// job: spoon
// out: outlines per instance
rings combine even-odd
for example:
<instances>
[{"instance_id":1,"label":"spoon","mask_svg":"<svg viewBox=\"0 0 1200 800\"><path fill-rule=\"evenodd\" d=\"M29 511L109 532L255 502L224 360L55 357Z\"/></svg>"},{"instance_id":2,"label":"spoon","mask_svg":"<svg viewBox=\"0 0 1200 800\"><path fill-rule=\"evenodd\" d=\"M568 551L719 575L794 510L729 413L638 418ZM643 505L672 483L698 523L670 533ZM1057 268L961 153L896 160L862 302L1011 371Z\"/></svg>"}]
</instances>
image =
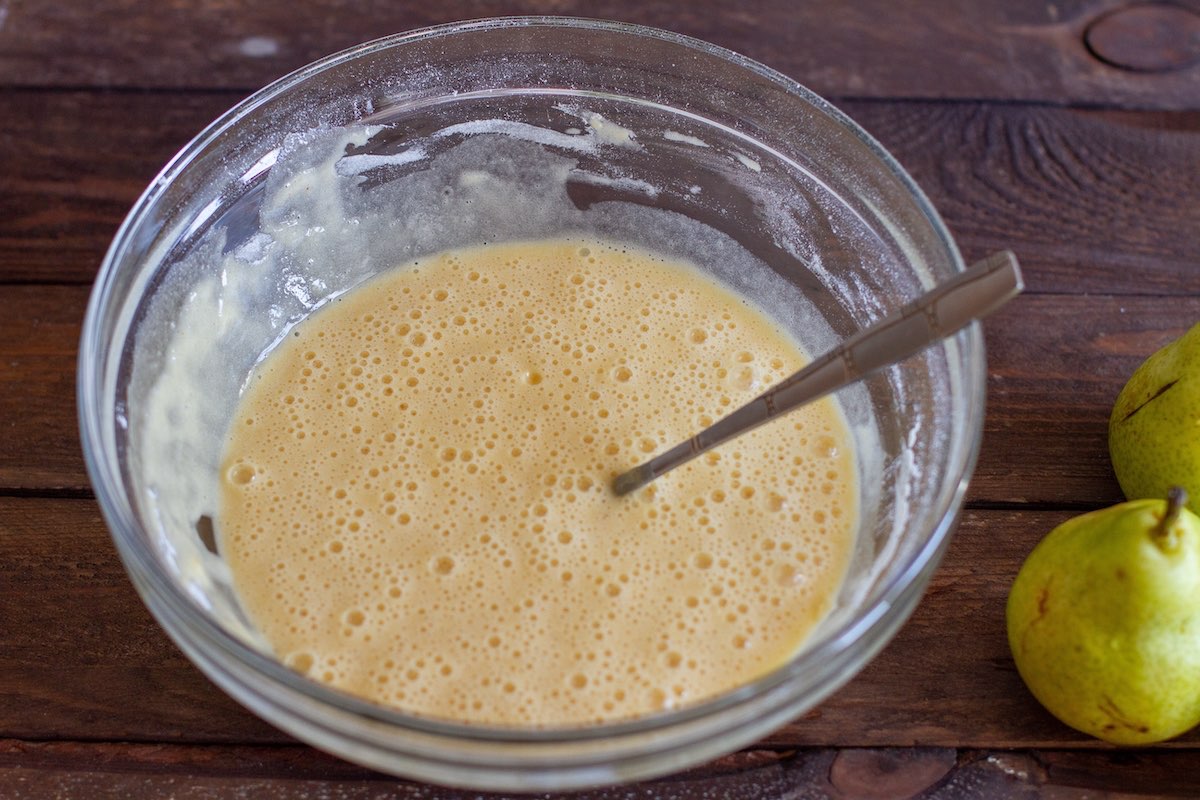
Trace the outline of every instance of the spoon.
<instances>
[{"instance_id":1,"label":"spoon","mask_svg":"<svg viewBox=\"0 0 1200 800\"><path fill-rule=\"evenodd\" d=\"M611 485L617 495L626 495L705 452L791 410L899 362L995 311L1023 289L1023 279L1014 253L1003 250L988 257L917 298L893 314L863 330L813 362L686 441L617 476Z\"/></svg>"}]
</instances>

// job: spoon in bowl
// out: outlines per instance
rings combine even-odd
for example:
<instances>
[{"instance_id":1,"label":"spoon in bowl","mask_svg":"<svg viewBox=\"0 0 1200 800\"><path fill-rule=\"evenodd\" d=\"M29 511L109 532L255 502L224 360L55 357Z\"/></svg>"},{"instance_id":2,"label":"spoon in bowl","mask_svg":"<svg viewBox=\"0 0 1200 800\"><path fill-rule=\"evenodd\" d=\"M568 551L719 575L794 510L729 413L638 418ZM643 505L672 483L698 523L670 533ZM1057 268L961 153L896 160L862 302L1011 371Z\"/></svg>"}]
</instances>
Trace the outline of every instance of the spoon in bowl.
<instances>
[{"instance_id":1,"label":"spoon in bowl","mask_svg":"<svg viewBox=\"0 0 1200 800\"><path fill-rule=\"evenodd\" d=\"M617 495L626 495L701 454L776 417L896 363L957 332L971 322L985 317L1021 292L1024 283L1016 257L1011 251L1001 251L988 257L912 301L893 314L864 329L813 362L686 441L617 476L611 485Z\"/></svg>"}]
</instances>

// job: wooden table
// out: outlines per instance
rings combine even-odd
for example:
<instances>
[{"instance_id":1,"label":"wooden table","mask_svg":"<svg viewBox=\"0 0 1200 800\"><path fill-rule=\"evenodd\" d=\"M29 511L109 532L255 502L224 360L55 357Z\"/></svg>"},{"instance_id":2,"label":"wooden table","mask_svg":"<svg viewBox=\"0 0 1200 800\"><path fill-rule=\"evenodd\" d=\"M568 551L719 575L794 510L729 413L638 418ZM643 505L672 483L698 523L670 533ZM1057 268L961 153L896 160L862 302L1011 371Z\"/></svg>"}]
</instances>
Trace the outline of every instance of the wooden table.
<instances>
[{"instance_id":1,"label":"wooden table","mask_svg":"<svg viewBox=\"0 0 1200 800\"><path fill-rule=\"evenodd\" d=\"M1017 251L1026 269L1028 292L988 323L989 396L982 454L958 533L915 615L877 660L822 706L751 748L684 774L637 786L589 792L586 797L1106 797L1131 794L1200 796L1200 730L1155 748L1118 750L1073 732L1045 713L1021 685L1005 642L1002 607L1023 556L1058 521L1121 500L1106 454L1106 421L1117 391L1144 357L1200 319L1200 3L1136 6L1101 0L893 3L582 0L351 3L347 1L90 0L87 4L0 0L0 797L471 797L382 776L311 750L269 727L226 698L173 647L140 604L115 554L84 474L73 405L76 345L89 287L106 247L133 200L170 156L216 115L268 81L319 56L380 35L449 20L517 13L573 14L644 22L711 40L774 66L832 100L886 144L933 199L969 262L1003 246Z\"/></svg>"}]
</instances>

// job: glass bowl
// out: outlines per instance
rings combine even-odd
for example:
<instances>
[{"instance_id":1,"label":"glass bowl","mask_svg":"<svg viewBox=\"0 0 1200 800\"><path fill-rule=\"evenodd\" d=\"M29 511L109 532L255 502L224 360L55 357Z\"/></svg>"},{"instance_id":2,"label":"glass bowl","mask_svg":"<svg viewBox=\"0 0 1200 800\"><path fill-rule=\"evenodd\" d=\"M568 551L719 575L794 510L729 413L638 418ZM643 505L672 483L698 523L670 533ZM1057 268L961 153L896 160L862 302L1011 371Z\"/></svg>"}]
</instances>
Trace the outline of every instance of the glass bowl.
<instances>
[{"instance_id":1,"label":"glass bowl","mask_svg":"<svg viewBox=\"0 0 1200 800\"><path fill-rule=\"evenodd\" d=\"M305 742L378 770L442 784L497 790L558 790L637 780L679 770L745 746L803 714L851 678L884 646L915 607L949 540L977 454L982 425L985 367L981 330L974 324L947 341L838 395L859 449L861 521L853 561L834 609L785 666L712 700L638 719L569 729L516 729L430 720L365 702L303 677L272 658L239 610L204 512L231 408L254 361L308 310L403 258L479 240L528 238L580 226L691 259L758 302L785 325L801 317L814 355L960 270L961 257L934 209L893 158L846 116L789 78L727 50L665 31L601 21L541 17L486 20L431 28L367 43L305 67L248 98L208 127L173 159L134 206L104 260L83 325L77 395L85 456L96 495L133 583L161 626L205 674L249 710ZM473 147L480 166L531 188L513 207L466 209L439 201L439 157ZM313 192L310 211L329 223L284 235L297 214L277 208L271 192L299 184L330 156L345 186ZM315 266L298 257L262 260L262 250L293 236L327 238L338 264ZM546 205L542 172L525 170L526 157L560 167L562 214ZM361 220L354 202L379 191L398 211ZM739 265L748 258L774 276L766 283L748 278ZM182 401L163 405L155 387L169 387ZM175 346L182 330L200 344L189 349Z\"/></svg>"}]
</instances>

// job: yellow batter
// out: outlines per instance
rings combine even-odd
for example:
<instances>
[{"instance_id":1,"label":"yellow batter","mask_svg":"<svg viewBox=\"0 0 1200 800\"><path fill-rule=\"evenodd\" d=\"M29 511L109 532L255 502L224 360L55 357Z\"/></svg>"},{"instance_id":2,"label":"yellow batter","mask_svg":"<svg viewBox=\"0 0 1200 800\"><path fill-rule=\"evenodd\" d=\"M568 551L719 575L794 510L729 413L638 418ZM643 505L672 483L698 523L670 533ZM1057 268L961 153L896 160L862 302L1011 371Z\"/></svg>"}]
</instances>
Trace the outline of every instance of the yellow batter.
<instances>
[{"instance_id":1,"label":"yellow batter","mask_svg":"<svg viewBox=\"0 0 1200 800\"><path fill-rule=\"evenodd\" d=\"M403 266L338 299L299 325L256 370L232 423L222 474L221 546L245 609L286 664L314 678L372 700L424 715L493 725L558 726L632 717L704 699L754 679L785 661L827 609L849 561L857 510L854 458L844 420L829 399L731 442L630 497L617 498L608 487L613 476L695 432L801 366L803 355L764 316L693 268L631 247L593 240L563 239L460 249Z\"/></svg>"}]
</instances>

